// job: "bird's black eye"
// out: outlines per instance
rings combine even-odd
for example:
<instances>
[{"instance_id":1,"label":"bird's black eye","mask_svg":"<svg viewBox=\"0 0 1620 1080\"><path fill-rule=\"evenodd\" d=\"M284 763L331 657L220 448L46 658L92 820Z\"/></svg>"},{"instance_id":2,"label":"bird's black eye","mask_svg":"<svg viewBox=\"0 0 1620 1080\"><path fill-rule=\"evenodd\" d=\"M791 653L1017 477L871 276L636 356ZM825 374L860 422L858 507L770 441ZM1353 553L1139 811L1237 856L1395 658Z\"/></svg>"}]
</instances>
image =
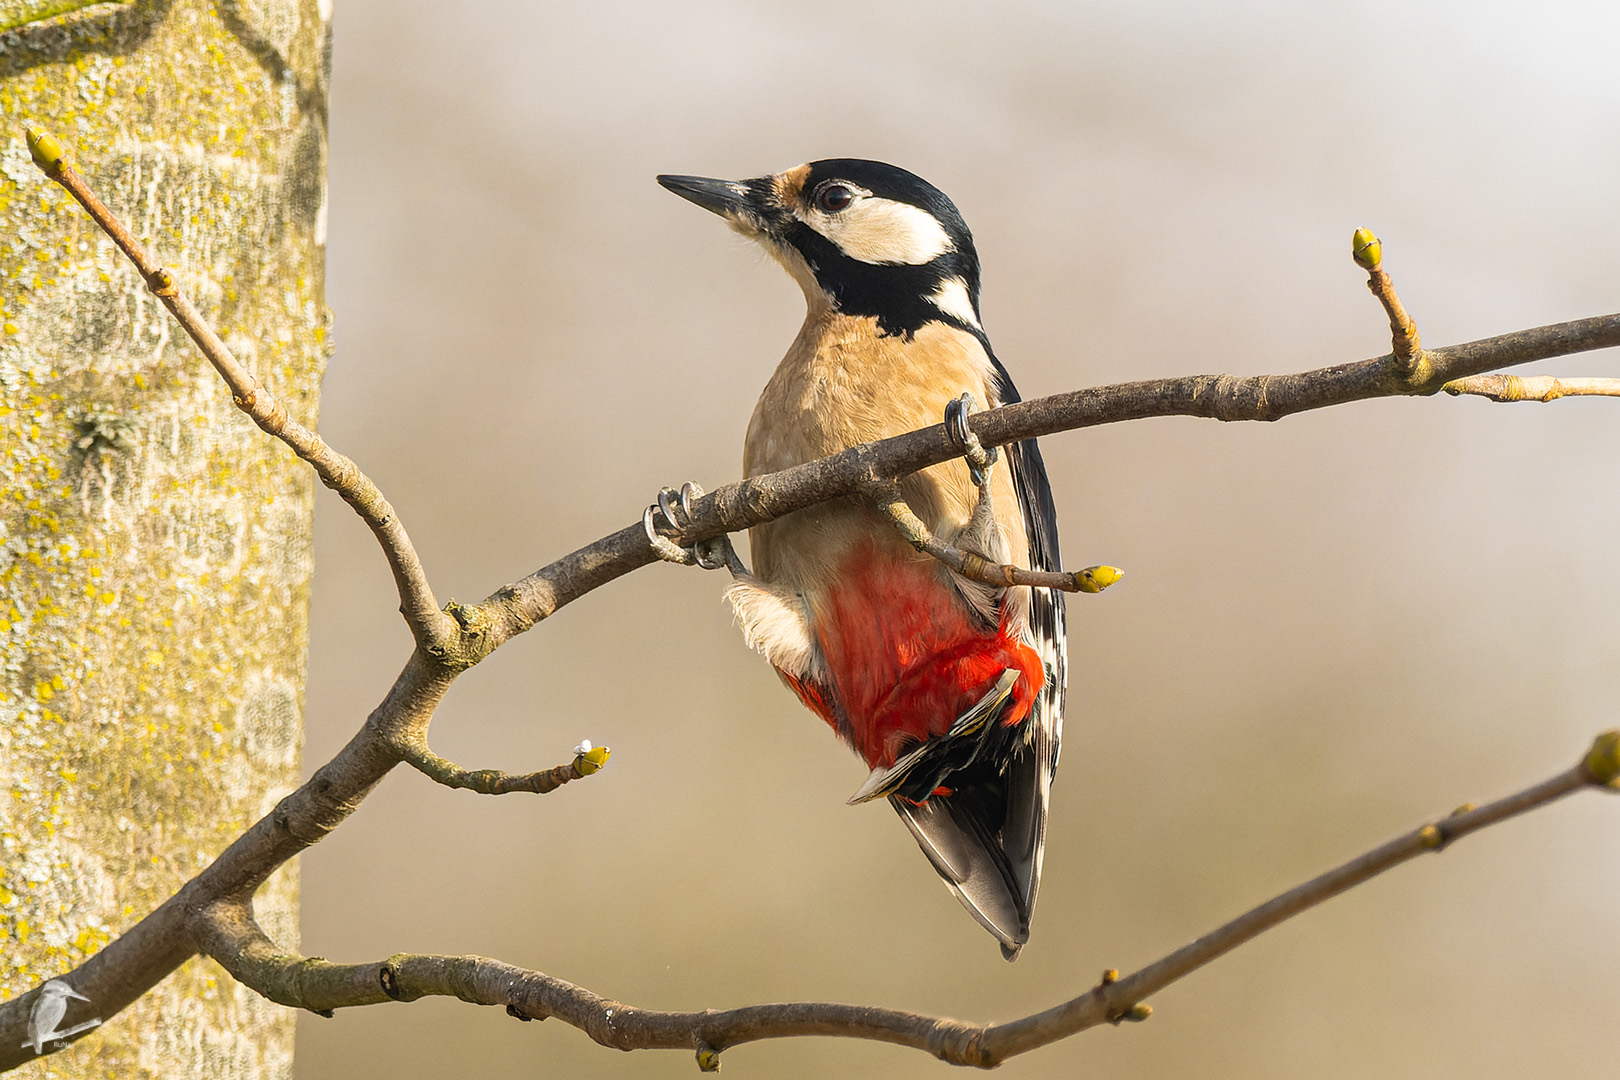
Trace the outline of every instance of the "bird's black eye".
<instances>
[{"instance_id":1,"label":"bird's black eye","mask_svg":"<svg viewBox=\"0 0 1620 1080\"><path fill-rule=\"evenodd\" d=\"M817 206L822 210L829 213L837 213L849 207L855 200L855 195L849 188L841 184L829 184L821 189L817 194L816 199Z\"/></svg>"}]
</instances>

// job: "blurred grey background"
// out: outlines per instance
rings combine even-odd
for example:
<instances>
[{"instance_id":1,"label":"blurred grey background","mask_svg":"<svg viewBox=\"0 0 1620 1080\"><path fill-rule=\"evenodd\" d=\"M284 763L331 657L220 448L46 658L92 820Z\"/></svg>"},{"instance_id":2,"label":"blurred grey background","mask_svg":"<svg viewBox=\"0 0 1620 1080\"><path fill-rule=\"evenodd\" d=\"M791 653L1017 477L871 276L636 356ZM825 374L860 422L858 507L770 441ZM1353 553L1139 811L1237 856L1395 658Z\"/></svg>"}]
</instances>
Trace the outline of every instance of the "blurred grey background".
<instances>
[{"instance_id":1,"label":"blurred grey background","mask_svg":"<svg viewBox=\"0 0 1620 1080\"><path fill-rule=\"evenodd\" d=\"M719 222L654 185L662 170L741 178L824 156L875 156L916 170L953 196L979 240L987 328L1026 396L1163 374L1286 372L1384 353L1388 327L1348 255L1352 228L1371 226L1427 344L1440 345L1616 309L1620 233L1620 8L1604 3L804 3L562 4L340 0L332 103L329 298L339 327L320 426L377 479L406 520L443 599L471 600L635 519L661 484L736 480L748 411L803 312L796 286ZM524 771L564 762L582 736L614 748L607 772L544 798L451 793L400 770L303 863L305 952L349 961L409 951L479 953L545 971L640 1007L688 1009L796 999L848 1000L978 1019L1012 1018L1083 992L1106 966L1135 969L1278 891L1466 800L1484 801L1560 770L1620 714L1619 402L1505 406L1443 397L1352 405L1263 426L1163 419L1045 439L1070 564L1117 563L1129 576L1107 595L1070 602L1071 709L1034 939L1016 965L958 908L888 808L843 806L865 771L741 644L714 574L654 565L571 606L459 681L433 725L434 747L466 766ZM1586 794L1412 864L1302 917L1153 998L1150 1023L1096 1031L1005 1064L1005 1077L1607 1077L1620 984L1620 803ZM690 1053L607 1051L560 1022L520 1025L494 1010L435 999L300 1022L297 1077L689 1077ZM381 697L409 649L383 561L351 512L322 492L305 767L327 759ZM726 1075L942 1077L949 1067L899 1047L814 1038L728 1050ZM1558 374L1620 373L1612 352L1536 366Z\"/></svg>"}]
</instances>

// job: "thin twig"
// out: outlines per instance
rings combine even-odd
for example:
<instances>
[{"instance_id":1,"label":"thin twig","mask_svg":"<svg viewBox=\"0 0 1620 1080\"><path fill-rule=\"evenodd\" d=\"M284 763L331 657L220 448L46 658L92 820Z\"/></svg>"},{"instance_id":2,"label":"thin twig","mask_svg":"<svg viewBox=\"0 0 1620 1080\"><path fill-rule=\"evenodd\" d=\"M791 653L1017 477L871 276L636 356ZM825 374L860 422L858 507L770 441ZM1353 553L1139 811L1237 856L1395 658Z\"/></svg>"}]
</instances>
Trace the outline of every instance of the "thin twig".
<instances>
[{"instance_id":1,"label":"thin twig","mask_svg":"<svg viewBox=\"0 0 1620 1080\"><path fill-rule=\"evenodd\" d=\"M402 760L437 783L450 788L470 790L480 794L495 795L517 792L546 794L574 780L597 773L608 758L608 747L591 747L588 743L578 749L572 762L549 769L528 774L511 774L494 769L466 770L430 750L425 744L414 747Z\"/></svg>"},{"instance_id":2,"label":"thin twig","mask_svg":"<svg viewBox=\"0 0 1620 1080\"><path fill-rule=\"evenodd\" d=\"M243 904L221 904L209 909L199 945L241 981L283 1005L329 1014L337 1008L448 995L476 1004L501 1005L524 1020L557 1017L602 1044L619 1049L687 1049L712 1055L744 1042L805 1035L833 1035L893 1043L920 1049L953 1064L992 1068L1007 1059L1107 1022L1146 1018L1142 1000L1294 916L1419 855L1439 852L1460 838L1589 787L1612 789L1620 769L1620 731L1601 734L1576 765L1540 783L1481 807L1464 809L1415 829L1255 907L1212 932L1122 979L1112 971L1085 993L1043 1012L1000 1024L973 1024L904 1011L833 1003L777 1003L721 1011L667 1012L631 1007L552 976L482 957L398 954L380 962L337 964L287 953L269 941Z\"/></svg>"},{"instance_id":3,"label":"thin twig","mask_svg":"<svg viewBox=\"0 0 1620 1080\"><path fill-rule=\"evenodd\" d=\"M401 602L401 611L418 643L426 647L439 645L456 627L439 609L420 560L400 520L373 481L349 458L333 450L316 434L290 418L284 406L236 359L179 288L172 273L155 262L63 156L55 138L29 130L27 140L35 162L47 176L68 191L135 266L151 292L158 297L220 375L232 393L233 403L263 430L281 440L313 467L325 485L337 492L369 526L382 547L394 577Z\"/></svg>"},{"instance_id":4,"label":"thin twig","mask_svg":"<svg viewBox=\"0 0 1620 1080\"><path fill-rule=\"evenodd\" d=\"M1353 236L1353 257L1358 264L1369 271L1367 286L1383 307L1389 320L1391 330L1393 355L1401 371L1409 374L1416 370L1421 358L1421 346L1418 330L1396 294L1391 277L1381 266L1381 242L1366 229L1357 229Z\"/></svg>"},{"instance_id":5,"label":"thin twig","mask_svg":"<svg viewBox=\"0 0 1620 1080\"><path fill-rule=\"evenodd\" d=\"M1498 402L1549 402L1562 397L1579 396L1607 396L1620 397L1620 378L1562 378L1550 376L1517 376L1505 374L1474 375L1448 382L1441 388L1450 395L1479 395Z\"/></svg>"}]
</instances>

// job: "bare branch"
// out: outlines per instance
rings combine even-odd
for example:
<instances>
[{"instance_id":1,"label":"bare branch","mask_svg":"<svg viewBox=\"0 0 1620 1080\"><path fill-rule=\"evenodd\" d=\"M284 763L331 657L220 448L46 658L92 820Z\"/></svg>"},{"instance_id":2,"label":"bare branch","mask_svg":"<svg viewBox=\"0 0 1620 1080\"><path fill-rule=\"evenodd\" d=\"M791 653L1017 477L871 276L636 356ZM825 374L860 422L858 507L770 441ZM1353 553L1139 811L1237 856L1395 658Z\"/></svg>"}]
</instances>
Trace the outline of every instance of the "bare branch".
<instances>
[{"instance_id":1,"label":"bare branch","mask_svg":"<svg viewBox=\"0 0 1620 1080\"><path fill-rule=\"evenodd\" d=\"M711 1056L744 1042L807 1035L832 1035L893 1043L920 1049L953 1064L992 1068L1007 1059L1107 1022L1144 1019L1151 1011L1142 1000L1282 922L1419 855L1439 852L1458 839L1588 787L1613 790L1620 772L1620 730L1601 734L1576 765L1544 781L1482 807L1465 806L1449 816L1421 826L1268 901L1133 974L1121 978L1111 970L1089 991L1046 1011L1002 1024L974 1024L904 1011L834 1003L775 1003L722 1011L664 1012L627 1006L555 977L481 957L399 954L382 961L347 966L279 951L253 922L245 904L220 904L208 909L200 945L238 979L276 1002L328 1014L337 1008L449 995L475 1004L502 1005L521 1019L559 1018L604 1045L620 1049L687 1049Z\"/></svg>"},{"instance_id":2,"label":"bare branch","mask_svg":"<svg viewBox=\"0 0 1620 1080\"><path fill-rule=\"evenodd\" d=\"M593 747L588 741L575 749L575 758L569 763L531 774L511 774L492 769L467 770L436 754L423 743L412 748L404 757L404 761L437 783L451 788L471 790L480 794L497 795L515 792L548 793L570 782L600 771L610 755L608 747Z\"/></svg>"},{"instance_id":3,"label":"bare branch","mask_svg":"<svg viewBox=\"0 0 1620 1080\"><path fill-rule=\"evenodd\" d=\"M454 626L439 609L416 551L392 507L373 482L351 459L333 450L320 437L289 417L285 407L236 359L179 288L171 273L156 263L64 158L59 142L51 135L30 130L26 138L36 166L70 193L135 266L152 293L157 296L207 358L231 390L234 404L263 430L281 440L314 468L324 484L338 493L369 526L384 550L401 600L401 610L417 642L425 647L442 642L456 631Z\"/></svg>"},{"instance_id":4,"label":"bare branch","mask_svg":"<svg viewBox=\"0 0 1620 1080\"><path fill-rule=\"evenodd\" d=\"M1118 384L1067 392L974 413L966 421L987 447L1060 432L1152 417L1195 416L1227 421L1273 421L1296 413L1380 397L1433 395L1451 380L1500 368L1580 352L1620 346L1620 314L1608 314L1424 351L1411 373L1402 374L1393 355L1285 375L1263 376L1200 375ZM794 511L901 477L962 454L942 424L852 448L827 458L730 484L692 501L692 523L672 540L683 548L726 532L742 531ZM488 614L489 649L522 632L585 593L657 559L638 521L495 592L479 606Z\"/></svg>"},{"instance_id":5,"label":"bare branch","mask_svg":"<svg viewBox=\"0 0 1620 1080\"><path fill-rule=\"evenodd\" d=\"M1479 395L1498 402L1518 402L1523 401L1546 402L1569 396L1620 396L1620 378L1561 378L1550 376L1519 376L1496 374L1472 376L1448 382L1441 388L1450 395Z\"/></svg>"}]
</instances>

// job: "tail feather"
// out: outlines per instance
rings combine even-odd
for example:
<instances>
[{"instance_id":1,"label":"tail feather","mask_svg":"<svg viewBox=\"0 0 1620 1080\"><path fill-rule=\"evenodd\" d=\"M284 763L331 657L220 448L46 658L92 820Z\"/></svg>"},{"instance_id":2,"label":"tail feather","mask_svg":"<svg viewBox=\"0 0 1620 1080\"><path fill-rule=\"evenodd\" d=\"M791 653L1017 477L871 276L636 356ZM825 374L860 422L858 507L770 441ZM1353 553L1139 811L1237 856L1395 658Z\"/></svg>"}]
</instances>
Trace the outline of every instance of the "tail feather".
<instances>
[{"instance_id":1,"label":"tail feather","mask_svg":"<svg viewBox=\"0 0 1620 1080\"><path fill-rule=\"evenodd\" d=\"M984 775L961 785L951 796L936 796L920 804L893 797L889 799L938 873L970 914L999 940L1004 957L1012 961L1028 938L1030 918L1039 872L1039 839L1044 833L1045 793L1031 789L1033 754L1018 754L1000 776ZM1033 851L1026 846L1029 837L1036 837Z\"/></svg>"},{"instance_id":2,"label":"tail feather","mask_svg":"<svg viewBox=\"0 0 1620 1080\"><path fill-rule=\"evenodd\" d=\"M1027 907L1033 910L1041 876L1051 783L1054 771L1055 743L1042 728L1036 728L1032 742L1018 751L1006 765L1003 822L999 836L1001 849Z\"/></svg>"}]
</instances>

